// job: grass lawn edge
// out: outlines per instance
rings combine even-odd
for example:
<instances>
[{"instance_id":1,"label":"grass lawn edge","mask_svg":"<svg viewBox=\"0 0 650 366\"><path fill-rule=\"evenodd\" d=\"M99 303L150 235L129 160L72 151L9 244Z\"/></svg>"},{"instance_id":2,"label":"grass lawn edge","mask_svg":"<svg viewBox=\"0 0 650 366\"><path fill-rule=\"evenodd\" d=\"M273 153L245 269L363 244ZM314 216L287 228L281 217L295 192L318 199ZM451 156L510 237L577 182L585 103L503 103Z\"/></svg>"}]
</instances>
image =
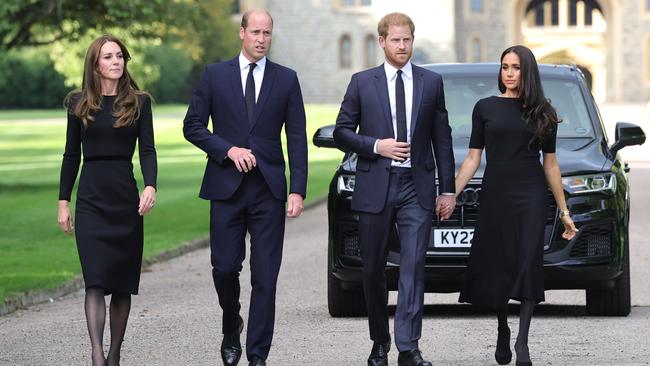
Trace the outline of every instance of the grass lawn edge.
<instances>
[{"instance_id":1,"label":"grass lawn edge","mask_svg":"<svg viewBox=\"0 0 650 366\"><path fill-rule=\"evenodd\" d=\"M60 285L53 288L43 289L38 289L17 294L7 297L4 302L0 302L0 316L7 315L15 311L27 308L31 306L48 302L53 302L62 297L78 291L84 287L83 275L79 275L74 278ZM143 258L142 268L144 273L145 269L155 264L160 263L209 246L209 237L202 237L196 239L181 243L177 246ZM324 196L305 205L305 211L310 209L326 201L328 196Z\"/></svg>"}]
</instances>

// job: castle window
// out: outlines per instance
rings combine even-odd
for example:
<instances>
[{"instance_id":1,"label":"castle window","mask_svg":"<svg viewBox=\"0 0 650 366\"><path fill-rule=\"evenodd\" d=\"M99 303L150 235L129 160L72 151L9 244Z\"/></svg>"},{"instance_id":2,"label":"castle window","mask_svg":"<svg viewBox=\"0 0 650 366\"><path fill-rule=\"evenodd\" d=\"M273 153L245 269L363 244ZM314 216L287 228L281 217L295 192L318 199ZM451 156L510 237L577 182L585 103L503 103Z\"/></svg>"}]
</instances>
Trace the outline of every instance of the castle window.
<instances>
[{"instance_id":1,"label":"castle window","mask_svg":"<svg viewBox=\"0 0 650 366\"><path fill-rule=\"evenodd\" d=\"M350 36L346 34L341 37L339 41L339 68L351 68L351 41Z\"/></svg>"},{"instance_id":2,"label":"castle window","mask_svg":"<svg viewBox=\"0 0 650 366\"><path fill-rule=\"evenodd\" d=\"M559 23L559 5L558 0L551 0L551 24L554 25L558 25Z\"/></svg>"},{"instance_id":3,"label":"castle window","mask_svg":"<svg viewBox=\"0 0 650 366\"><path fill-rule=\"evenodd\" d=\"M484 10L484 1L482 0L470 0L470 11L474 13L482 13Z\"/></svg>"},{"instance_id":4,"label":"castle window","mask_svg":"<svg viewBox=\"0 0 650 366\"><path fill-rule=\"evenodd\" d=\"M375 66L376 62L377 46L377 40L375 36L370 34L366 36L365 43L365 67L367 68Z\"/></svg>"},{"instance_id":5,"label":"castle window","mask_svg":"<svg viewBox=\"0 0 650 366\"><path fill-rule=\"evenodd\" d=\"M566 1L552 0L533 0L527 5L526 12L527 26L532 27L557 26L594 26L594 16L598 17L602 17L602 10L596 0L570 0ZM560 19L560 13L566 14L565 18ZM643 0L646 1L650 3L650 0Z\"/></svg>"},{"instance_id":6,"label":"castle window","mask_svg":"<svg viewBox=\"0 0 650 366\"><path fill-rule=\"evenodd\" d=\"M577 0L570 0L569 3L569 26L573 26L577 25Z\"/></svg>"},{"instance_id":7,"label":"castle window","mask_svg":"<svg viewBox=\"0 0 650 366\"><path fill-rule=\"evenodd\" d=\"M359 7L367 7L372 5L372 1L370 0L340 0L340 6L344 8Z\"/></svg>"},{"instance_id":8,"label":"castle window","mask_svg":"<svg viewBox=\"0 0 650 366\"><path fill-rule=\"evenodd\" d=\"M650 34L647 34L645 38L644 46L643 59L643 67L644 77L646 84L650 85Z\"/></svg>"},{"instance_id":9,"label":"castle window","mask_svg":"<svg viewBox=\"0 0 650 366\"><path fill-rule=\"evenodd\" d=\"M471 38L471 39L468 45L467 56L467 62L485 62L484 52L484 48L483 41L480 36L475 36Z\"/></svg>"}]
</instances>

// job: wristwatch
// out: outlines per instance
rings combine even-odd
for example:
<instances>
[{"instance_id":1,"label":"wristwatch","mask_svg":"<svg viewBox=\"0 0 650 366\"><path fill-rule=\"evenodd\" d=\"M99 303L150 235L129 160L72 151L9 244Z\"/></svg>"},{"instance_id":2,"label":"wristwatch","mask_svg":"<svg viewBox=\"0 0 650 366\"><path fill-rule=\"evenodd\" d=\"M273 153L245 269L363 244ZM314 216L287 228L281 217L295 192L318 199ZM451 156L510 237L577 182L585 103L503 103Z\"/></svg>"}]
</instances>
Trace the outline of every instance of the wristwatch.
<instances>
[{"instance_id":1,"label":"wristwatch","mask_svg":"<svg viewBox=\"0 0 650 366\"><path fill-rule=\"evenodd\" d=\"M568 209L566 210L560 210L559 213L559 218L562 218L566 216L571 216L571 214L569 210Z\"/></svg>"}]
</instances>

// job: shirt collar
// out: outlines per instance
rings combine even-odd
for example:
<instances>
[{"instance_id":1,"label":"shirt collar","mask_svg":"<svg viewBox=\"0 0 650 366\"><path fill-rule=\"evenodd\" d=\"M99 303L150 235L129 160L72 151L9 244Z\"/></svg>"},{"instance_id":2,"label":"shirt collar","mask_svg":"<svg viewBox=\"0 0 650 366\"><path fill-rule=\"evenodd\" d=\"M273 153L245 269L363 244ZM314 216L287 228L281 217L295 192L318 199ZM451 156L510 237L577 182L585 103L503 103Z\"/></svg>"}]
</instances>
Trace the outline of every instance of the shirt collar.
<instances>
[{"instance_id":1,"label":"shirt collar","mask_svg":"<svg viewBox=\"0 0 650 366\"><path fill-rule=\"evenodd\" d=\"M251 62L244 56L242 52L240 52L239 58L239 62L240 70L243 70L247 68ZM262 71L264 71L267 59L265 55L264 57L255 63L257 64L256 68Z\"/></svg>"},{"instance_id":2,"label":"shirt collar","mask_svg":"<svg viewBox=\"0 0 650 366\"><path fill-rule=\"evenodd\" d=\"M389 63L388 62L384 62L384 69L386 76L387 80L393 80L396 76L398 69ZM403 75L409 79L412 79L412 65L409 60L401 69L403 73Z\"/></svg>"}]
</instances>

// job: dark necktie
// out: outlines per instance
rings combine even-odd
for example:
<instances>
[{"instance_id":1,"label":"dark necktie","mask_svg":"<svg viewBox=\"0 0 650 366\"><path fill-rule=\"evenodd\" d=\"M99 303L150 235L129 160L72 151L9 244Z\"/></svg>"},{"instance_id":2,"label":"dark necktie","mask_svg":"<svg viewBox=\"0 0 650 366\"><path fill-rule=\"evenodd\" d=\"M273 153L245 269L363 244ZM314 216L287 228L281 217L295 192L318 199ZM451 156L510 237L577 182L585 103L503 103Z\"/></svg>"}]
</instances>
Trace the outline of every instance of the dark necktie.
<instances>
[{"instance_id":1,"label":"dark necktie","mask_svg":"<svg viewBox=\"0 0 650 366\"><path fill-rule=\"evenodd\" d=\"M246 81L245 94L245 98L247 113L248 115L249 125L253 124L254 111L255 103L255 82L253 76L253 71L257 65L254 62L249 65L249 70Z\"/></svg>"},{"instance_id":2,"label":"dark necktie","mask_svg":"<svg viewBox=\"0 0 650 366\"><path fill-rule=\"evenodd\" d=\"M405 98L404 83L402 77L402 70L398 70L396 80L395 86L396 108L396 119L397 137L397 141L402 142L407 142L407 124L406 115Z\"/></svg>"}]
</instances>

